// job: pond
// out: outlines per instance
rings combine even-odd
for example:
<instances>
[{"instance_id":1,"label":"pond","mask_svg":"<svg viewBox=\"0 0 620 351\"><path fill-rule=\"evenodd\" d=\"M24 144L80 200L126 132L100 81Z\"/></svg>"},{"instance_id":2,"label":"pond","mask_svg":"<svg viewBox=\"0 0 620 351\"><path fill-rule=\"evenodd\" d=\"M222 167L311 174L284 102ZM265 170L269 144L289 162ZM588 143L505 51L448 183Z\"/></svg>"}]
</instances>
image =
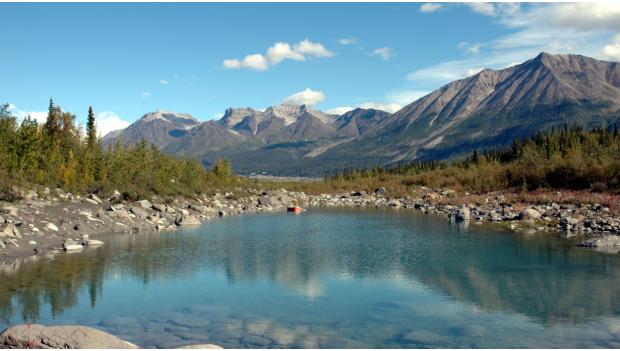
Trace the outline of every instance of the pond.
<instances>
[{"instance_id":1,"label":"pond","mask_svg":"<svg viewBox=\"0 0 620 351\"><path fill-rule=\"evenodd\" d=\"M517 234L486 226L449 224L445 219L408 210L315 209L299 215L283 213L244 215L212 220L198 227L172 232L128 234L105 237L104 247L23 263L16 271L0 273L0 328L25 321L46 324L80 324L104 330L143 347L156 348L213 342L227 348L403 348L426 347L451 348L555 348L620 347L620 256L574 247L574 242L544 235Z\"/></svg>"}]
</instances>

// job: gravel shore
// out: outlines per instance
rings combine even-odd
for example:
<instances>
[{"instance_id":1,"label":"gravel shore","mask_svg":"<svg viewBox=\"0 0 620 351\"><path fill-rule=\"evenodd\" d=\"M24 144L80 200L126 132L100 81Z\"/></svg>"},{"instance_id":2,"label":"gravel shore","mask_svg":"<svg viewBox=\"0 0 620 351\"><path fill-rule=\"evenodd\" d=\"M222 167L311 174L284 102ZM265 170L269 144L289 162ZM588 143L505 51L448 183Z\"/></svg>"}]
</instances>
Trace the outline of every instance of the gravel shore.
<instances>
[{"instance_id":1,"label":"gravel shore","mask_svg":"<svg viewBox=\"0 0 620 351\"><path fill-rule=\"evenodd\" d=\"M67 251L78 251L88 246L102 245L106 242L95 239L104 235L149 231L174 230L180 227L196 225L212 217L271 211L283 211L289 206L297 205L305 207L381 207L402 208L443 215L450 221L469 223L496 222L516 231L545 232L561 232L565 238L580 236L579 244L586 247L605 247L620 250L620 218L616 216L605 206L594 204L579 205L550 203L546 204L513 204L503 196L486 196L482 204L465 203L465 198L460 199L454 191L422 188L413 197L391 198L382 187L372 192L351 192L335 194L308 195L302 192L247 190L240 194L222 193L211 195L198 195L190 199L186 198L162 199L158 197L136 201L124 201L117 192L110 197L103 199L94 194L84 196L65 193L59 190L54 192L46 191L41 196L34 192L28 192L24 199L13 203L0 203L0 266L16 259L37 255L55 255ZM445 202L459 204L450 205Z\"/></svg>"}]
</instances>

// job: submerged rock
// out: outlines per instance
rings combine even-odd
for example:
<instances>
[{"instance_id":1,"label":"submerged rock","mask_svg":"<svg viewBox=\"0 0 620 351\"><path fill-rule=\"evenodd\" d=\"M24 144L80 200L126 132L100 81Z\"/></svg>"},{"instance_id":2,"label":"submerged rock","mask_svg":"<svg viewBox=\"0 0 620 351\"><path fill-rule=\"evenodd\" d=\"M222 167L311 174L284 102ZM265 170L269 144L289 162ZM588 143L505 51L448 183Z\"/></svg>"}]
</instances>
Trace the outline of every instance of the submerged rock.
<instances>
[{"instance_id":1,"label":"submerged rock","mask_svg":"<svg viewBox=\"0 0 620 351\"><path fill-rule=\"evenodd\" d=\"M620 247L620 236L614 235L605 235L603 236L590 238L583 241L579 243L579 246L586 247L606 248L613 247Z\"/></svg>"},{"instance_id":2,"label":"submerged rock","mask_svg":"<svg viewBox=\"0 0 620 351\"><path fill-rule=\"evenodd\" d=\"M176 348L178 349L223 349L221 346L213 344L193 344L191 345L187 345Z\"/></svg>"},{"instance_id":3,"label":"submerged rock","mask_svg":"<svg viewBox=\"0 0 620 351\"><path fill-rule=\"evenodd\" d=\"M7 329L0 334L0 348L17 348L21 349L30 348L82 349L137 349L138 347L131 343L120 339L115 336L93 328L81 326L51 326L47 327L39 324L32 324L30 325L23 324L13 326Z\"/></svg>"}]
</instances>

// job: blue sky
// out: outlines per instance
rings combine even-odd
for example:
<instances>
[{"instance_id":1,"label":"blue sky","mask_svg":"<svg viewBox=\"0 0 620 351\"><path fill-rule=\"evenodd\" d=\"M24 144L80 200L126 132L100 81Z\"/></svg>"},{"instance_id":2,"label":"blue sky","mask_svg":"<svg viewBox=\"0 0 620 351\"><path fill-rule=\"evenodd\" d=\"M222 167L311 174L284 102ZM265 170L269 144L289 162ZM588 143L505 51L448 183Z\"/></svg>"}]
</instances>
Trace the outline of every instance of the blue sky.
<instances>
[{"instance_id":1,"label":"blue sky","mask_svg":"<svg viewBox=\"0 0 620 351\"><path fill-rule=\"evenodd\" d=\"M121 128L148 112L160 109L189 113L201 120L216 118L229 106L262 108L284 102L313 104L318 109L339 112L355 107L376 107L394 111L446 83L475 73L485 67L502 68L524 61L542 51L554 53L576 53L609 60L620 60L620 4L612 3L566 4L453 3L339 4L322 3L288 4L231 3L149 4L108 3L100 4L0 4L0 28L4 46L0 60L3 68L0 101L10 103L14 112L21 117L27 113L42 119L50 97L83 121L89 104L95 108L102 132Z\"/></svg>"}]
</instances>

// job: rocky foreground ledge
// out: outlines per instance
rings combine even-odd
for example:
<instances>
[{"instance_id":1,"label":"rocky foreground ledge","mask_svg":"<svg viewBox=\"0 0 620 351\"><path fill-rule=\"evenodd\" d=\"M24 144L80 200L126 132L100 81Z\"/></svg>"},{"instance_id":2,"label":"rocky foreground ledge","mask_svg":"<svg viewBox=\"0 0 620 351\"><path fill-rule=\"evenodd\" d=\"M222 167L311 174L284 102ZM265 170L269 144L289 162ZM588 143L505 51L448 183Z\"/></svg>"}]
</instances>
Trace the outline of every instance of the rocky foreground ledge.
<instances>
[{"instance_id":1,"label":"rocky foreground ledge","mask_svg":"<svg viewBox=\"0 0 620 351\"><path fill-rule=\"evenodd\" d=\"M196 225L210 218L238 214L285 210L287 206L298 205L308 207L385 207L411 209L426 213L444 215L449 221L468 223L497 222L515 231L562 231L565 237L581 236L580 245L590 247L611 247L620 249L620 219L608 207L597 204L514 204L502 195L489 195L478 198L474 204L466 197L459 197L454 191L421 187L412 197L391 198L382 187L372 192L357 191L334 194L309 195L302 192L292 192L282 189L273 191L251 190L240 190L236 193L217 193L213 195L198 195L192 198L182 198L164 199L157 197L135 201L124 201L118 192L103 200L94 193L83 196L66 193L58 189L52 193L47 189L40 194L33 191L25 192L22 201L0 204L0 264L15 258L34 257L41 255L53 255L66 251L79 251L85 248L104 244L103 240L93 239L104 234L167 230L174 230L180 227Z\"/></svg>"},{"instance_id":2,"label":"rocky foreground ledge","mask_svg":"<svg viewBox=\"0 0 620 351\"><path fill-rule=\"evenodd\" d=\"M112 335L90 327L69 325L55 326L45 326L37 324L23 324L13 326L7 329L0 334L0 348L13 349L45 349L49 348L58 349L138 349L138 346L127 341L122 340ZM198 344L178 347L182 349L221 349L220 346L212 344Z\"/></svg>"}]
</instances>

